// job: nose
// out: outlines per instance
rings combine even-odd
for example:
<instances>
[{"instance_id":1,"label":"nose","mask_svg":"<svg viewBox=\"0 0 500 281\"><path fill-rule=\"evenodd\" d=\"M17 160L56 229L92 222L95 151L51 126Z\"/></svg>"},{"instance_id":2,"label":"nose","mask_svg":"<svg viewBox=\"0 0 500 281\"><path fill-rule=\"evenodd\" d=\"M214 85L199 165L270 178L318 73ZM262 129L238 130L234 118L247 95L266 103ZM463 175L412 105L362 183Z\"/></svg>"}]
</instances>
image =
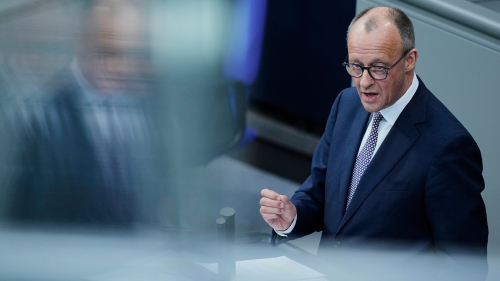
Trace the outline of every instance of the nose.
<instances>
[{"instance_id":1,"label":"nose","mask_svg":"<svg viewBox=\"0 0 500 281\"><path fill-rule=\"evenodd\" d=\"M368 69L363 69L363 74L360 78L360 86L364 88L366 88L373 84L374 83L374 79L371 76ZM366 74L365 72L366 70Z\"/></svg>"}]
</instances>

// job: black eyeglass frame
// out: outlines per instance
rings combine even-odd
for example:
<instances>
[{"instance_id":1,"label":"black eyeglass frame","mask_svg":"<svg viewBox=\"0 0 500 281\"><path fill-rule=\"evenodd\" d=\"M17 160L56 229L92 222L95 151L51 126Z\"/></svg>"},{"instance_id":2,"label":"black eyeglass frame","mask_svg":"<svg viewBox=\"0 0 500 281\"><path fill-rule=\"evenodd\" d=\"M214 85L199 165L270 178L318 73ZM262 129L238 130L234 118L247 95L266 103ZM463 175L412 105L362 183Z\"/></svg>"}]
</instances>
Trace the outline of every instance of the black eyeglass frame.
<instances>
[{"instance_id":1,"label":"black eyeglass frame","mask_svg":"<svg viewBox=\"0 0 500 281\"><path fill-rule=\"evenodd\" d=\"M346 57L345 62L344 62L341 64L345 67L349 65L354 65L359 66L362 70L361 75L357 76L355 76L351 75L349 71L348 72L351 77L358 78L362 77L364 70L367 70L371 78L375 80L384 80L387 78L389 70L390 70L398 64L412 49L405 51L404 53L393 65L388 68L381 66L376 66L364 67L354 63L348 63L348 54ZM380 79L374 78L372 74L371 73L370 68L372 68L373 67L382 68L385 70L386 74L384 78Z\"/></svg>"}]
</instances>

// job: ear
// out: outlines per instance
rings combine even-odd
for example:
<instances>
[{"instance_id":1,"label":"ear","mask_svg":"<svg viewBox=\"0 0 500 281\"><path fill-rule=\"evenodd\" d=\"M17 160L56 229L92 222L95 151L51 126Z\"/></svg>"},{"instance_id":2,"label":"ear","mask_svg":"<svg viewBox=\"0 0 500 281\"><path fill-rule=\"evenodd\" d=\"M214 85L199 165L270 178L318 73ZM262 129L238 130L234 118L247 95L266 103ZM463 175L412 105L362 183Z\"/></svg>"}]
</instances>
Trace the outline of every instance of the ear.
<instances>
[{"instance_id":1,"label":"ear","mask_svg":"<svg viewBox=\"0 0 500 281\"><path fill-rule=\"evenodd\" d=\"M418 57L418 51L415 47L414 49L410 50L408 54L407 53L407 58L405 61L405 72L408 72L413 70L416 64Z\"/></svg>"}]
</instances>

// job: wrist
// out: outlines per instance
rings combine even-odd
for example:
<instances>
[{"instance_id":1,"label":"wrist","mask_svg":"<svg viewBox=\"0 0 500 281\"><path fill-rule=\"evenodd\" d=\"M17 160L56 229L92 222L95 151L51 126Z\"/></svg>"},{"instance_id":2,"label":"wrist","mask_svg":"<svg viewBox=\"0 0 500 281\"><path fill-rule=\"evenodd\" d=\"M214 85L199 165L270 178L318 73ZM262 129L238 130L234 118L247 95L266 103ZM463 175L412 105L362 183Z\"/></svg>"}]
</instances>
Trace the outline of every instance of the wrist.
<instances>
[{"instance_id":1,"label":"wrist","mask_svg":"<svg viewBox=\"0 0 500 281\"><path fill-rule=\"evenodd\" d=\"M274 229L277 231L279 231L284 234L288 234L291 233L295 226L297 219L297 213L294 218L288 227L284 230L278 230Z\"/></svg>"}]
</instances>

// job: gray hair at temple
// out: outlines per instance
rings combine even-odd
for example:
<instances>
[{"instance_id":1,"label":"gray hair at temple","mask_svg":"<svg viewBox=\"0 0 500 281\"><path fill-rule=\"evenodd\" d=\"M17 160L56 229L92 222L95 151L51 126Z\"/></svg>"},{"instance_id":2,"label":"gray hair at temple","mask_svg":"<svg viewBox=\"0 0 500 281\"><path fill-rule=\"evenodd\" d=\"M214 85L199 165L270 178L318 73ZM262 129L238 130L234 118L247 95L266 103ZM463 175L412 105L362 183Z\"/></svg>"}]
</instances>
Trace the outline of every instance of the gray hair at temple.
<instances>
[{"instance_id":1,"label":"gray hair at temple","mask_svg":"<svg viewBox=\"0 0 500 281\"><path fill-rule=\"evenodd\" d=\"M398 30L401 38L403 53L412 49L415 48L415 37L414 28L412 23L408 16L401 10L393 7L389 7L387 11L386 18L390 20L393 24L394 23ZM349 26L347 32L347 39L348 39L351 29L356 22L370 11L376 7L369 7L358 14L354 17ZM377 28L377 17L373 16L368 19L365 23L365 30L369 32Z\"/></svg>"}]
</instances>

